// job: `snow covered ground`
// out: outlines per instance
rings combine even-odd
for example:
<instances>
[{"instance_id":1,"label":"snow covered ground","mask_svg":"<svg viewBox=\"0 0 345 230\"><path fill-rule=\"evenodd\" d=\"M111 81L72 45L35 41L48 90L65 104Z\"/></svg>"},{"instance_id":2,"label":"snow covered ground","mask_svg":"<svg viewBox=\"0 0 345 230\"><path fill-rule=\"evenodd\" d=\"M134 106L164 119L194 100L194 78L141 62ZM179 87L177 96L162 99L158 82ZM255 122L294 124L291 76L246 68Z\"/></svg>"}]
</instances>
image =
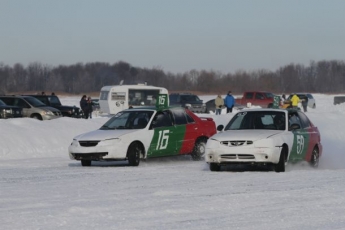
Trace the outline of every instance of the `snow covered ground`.
<instances>
[{"instance_id":1,"label":"snow covered ground","mask_svg":"<svg viewBox=\"0 0 345 230\"><path fill-rule=\"evenodd\" d=\"M189 156L152 159L140 163L140 167L126 167L124 162L94 163L92 167L81 167L80 162L69 160L67 149L73 137L81 133L97 129L109 118L101 115L90 120L63 118L50 121L40 121L28 118L0 120L0 229L199 229L345 229L345 104L333 105L333 96L316 94L316 109L309 109L307 115L321 132L324 151L318 169L312 169L306 164L288 165L286 173L277 173L263 170L238 167L232 167L220 172L210 172L205 161L195 162ZM216 124L225 124L234 114L223 114L219 116L199 114L215 118ZM61 97L62 103L68 105L79 105L79 97ZM216 96L202 96L205 102Z\"/></svg>"}]
</instances>

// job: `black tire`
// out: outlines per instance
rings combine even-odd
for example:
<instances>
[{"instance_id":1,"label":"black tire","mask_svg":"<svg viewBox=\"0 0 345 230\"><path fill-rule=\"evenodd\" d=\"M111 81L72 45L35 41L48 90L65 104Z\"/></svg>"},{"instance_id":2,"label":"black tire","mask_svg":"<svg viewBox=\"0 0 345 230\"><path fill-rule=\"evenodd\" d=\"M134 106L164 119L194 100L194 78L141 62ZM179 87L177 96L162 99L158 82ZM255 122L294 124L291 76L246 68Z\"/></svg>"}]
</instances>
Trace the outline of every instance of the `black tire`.
<instances>
[{"instance_id":1,"label":"black tire","mask_svg":"<svg viewBox=\"0 0 345 230\"><path fill-rule=\"evenodd\" d=\"M140 155L142 154L142 150L141 146L137 143L133 143L129 146L127 154L128 161L128 165L131 166L138 166L140 162Z\"/></svg>"},{"instance_id":2,"label":"black tire","mask_svg":"<svg viewBox=\"0 0 345 230\"><path fill-rule=\"evenodd\" d=\"M81 160L81 165L84 166L91 166L91 160Z\"/></svg>"},{"instance_id":3,"label":"black tire","mask_svg":"<svg viewBox=\"0 0 345 230\"><path fill-rule=\"evenodd\" d=\"M318 167L319 163L319 152L318 148L314 147L311 157L310 161L309 163L311 167L316 168Z\"/></svg>"},{"instance_id":4,"label":"black tire","mask_svg":"<svg viewBox=\"0 0 345 230\"><path fill-rule=\"evenodd\" d=\"M210 163L210 165L209 166L211 171L220 171L221 166L219 164L215 163Z\"/></svg>"},{"instance_id":5,"label":"black tire","mask_svg":"<svg viewBox=\"0 0 345 230\"><path fill-rule=\"evenodd\" d=\"M198 161L202 159L205 153L206 147L206 141L208 140L204 139L198 139L195 144L193 151L191 155L193 160Z\"/></svg>"},{"instance_id":6,"label":"black tire","mask_svg":"<svg viewBox=\"0 0 345 230\"><path fill-rule=\"evenodd\" d=\"M42 120L42 117L40 115L34 114L32 117L33 119Z\"/></svg>"},{"instance_id":7,"label":"black tire","mask_svg":"<svg viewBox=\"0 0 345 230\"><path fill-rule=\"evenodd\" d=\"M273 104L271 103L269 104L268 104L267 108L272 108L273 106Z\"/></svg>"},{"instance_id":8,"label":"black tire","mask_svg":"<svg viewBox=\"0 0 345 230\"><path fill-rule=\"evenodd\" d=\"M285 172L285 162L286 148L283 147L281 151L279 161L278 163L274 165L274 168L275 172Z\"/></svg>"}]
</instances>

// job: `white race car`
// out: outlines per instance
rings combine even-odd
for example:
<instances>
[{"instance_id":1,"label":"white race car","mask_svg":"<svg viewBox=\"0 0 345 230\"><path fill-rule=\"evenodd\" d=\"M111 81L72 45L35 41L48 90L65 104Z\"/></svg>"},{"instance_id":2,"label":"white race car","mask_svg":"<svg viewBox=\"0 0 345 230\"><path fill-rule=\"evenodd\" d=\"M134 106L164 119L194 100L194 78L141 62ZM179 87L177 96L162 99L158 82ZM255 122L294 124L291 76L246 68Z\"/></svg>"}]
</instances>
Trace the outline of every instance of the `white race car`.
<instances>
[{"instance_id":1,"label":"white race car","mask_svg":"<svg viewBox=\"0 0 345 230\"><path fill-rule=\"evenodd\" d=\"M208 138L216 133L216 127L212 118L200 118L189 110L182 107L158 109L154 107L143 107L124 110L118 113L105 123L100 129L76 136L69 147L69 153L70 159L80 160L83 166L91 166L91 161L106 161L127 160L130 166L138 166L141 159L156 157L190 154L194 160L200 160L205 152L205 144Z\"/></svg>"},{"instance_id":2,"label":"white race car","mask_svg":"<svg viewBox=\"0 0 345 230\"><path fill-rule=\"evenodd\" d=\"M206 147L205 161L210 165L210 171L219 171L222 165L233 164L268 165L273 165L276 172L284 172L286 163L288 162L307 161L314 167L318 167L319 158L322 153L321 137L317 127L310 121L304 113L298 110L270 109L247 109L239 112L235 115L225 127L221 125L217 127L218 133L209 138Z\"/></svg>"}]
</instances>

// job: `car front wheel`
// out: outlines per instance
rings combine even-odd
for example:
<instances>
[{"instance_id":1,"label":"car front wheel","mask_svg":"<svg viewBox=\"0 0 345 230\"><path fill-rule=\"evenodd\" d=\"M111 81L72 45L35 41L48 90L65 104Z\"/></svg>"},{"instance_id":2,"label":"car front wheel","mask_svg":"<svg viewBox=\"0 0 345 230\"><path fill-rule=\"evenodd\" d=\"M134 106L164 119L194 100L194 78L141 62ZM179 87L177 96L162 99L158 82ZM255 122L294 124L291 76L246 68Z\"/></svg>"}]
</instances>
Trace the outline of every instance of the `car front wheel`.
<instances>
[{"instance_id":1,"label":"car front wheel","mask_svg":"<svg viewBox=\"0 0 345 230\"><path fill-rule=\"evenodd\" d=\"M128 149L127 155L128 161L129 166L138 166L140 162L140 156L142 152L142 149L138 143L132 143Z\"/></svg>"},{"instance_id":2,"label":"car front wheel","mask_svg":"<svg viewBox=\"0 0 345 230\"><path fill-rule=\"evenodd\" d=\"M91 166L91 160L81 160L81 165L84 166Z\"/></svg>"},{"instance_id":3,"label":"car front wheel","mask_svg":"<svg viewBox=\"0 0 345 230\"><path fill-rule=\"evenodd\" d=\"M209 167L210 165L210 170L213 171L220 171L221 166L219 164L215 163L210 163Z\"/></svg>"},{"instance_id":4,"label":"car front wheel","mask_svg":"<svg viewBox=\"0 0 345 230\"><path fill-rule=\"evenodd\" d=\"M283 147L281 151L279 161L278 163L274 165L275 172L285 172L285 156L286 152L287 152L285 147Z\"/></svg>"}]
</instances>

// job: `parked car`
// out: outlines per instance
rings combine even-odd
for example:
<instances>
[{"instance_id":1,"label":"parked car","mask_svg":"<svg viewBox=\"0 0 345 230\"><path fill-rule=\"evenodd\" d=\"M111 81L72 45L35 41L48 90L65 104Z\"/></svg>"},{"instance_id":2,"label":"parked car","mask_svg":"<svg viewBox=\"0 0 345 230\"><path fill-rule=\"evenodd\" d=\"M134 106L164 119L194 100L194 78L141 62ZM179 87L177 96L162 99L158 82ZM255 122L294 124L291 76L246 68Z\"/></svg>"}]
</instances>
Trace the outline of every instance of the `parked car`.
<instances>
[{"instance_id":1,"label":"parked car","mask_svg":"<svg viewBox=\"0 0 345 230\"><path fill-rule=\"evenodd\" d=\"M61 111L62 116L66 117L81 118L83 117L83 111L78 107L74 106L70 106L62 105L59 99L56 95L26 95L33 97L37 99L43 103L48 106L53 107Z\"/></svg>"},{"instance_id":2,"label":"parked car","mask_svg":"<svg viewBox=\"0 0 345 230\"><path fill-rule=\"evenodd\" d=\"M156 157L179 155L191 155L194 160L200 160L205 152L205 145L208 138L216 133L215 123L212 118L200 118L188 109L177 107L173 108L157 109L154 107L141 107L124 110L118 113L105 123L100 129L76 136L69 147L69 155L70 159L80 160L83 166L90 166L92 161L127 160L130 166L138 166L141 159Z\"/></svg>"},{"instance_id":3,"label":"parked car","mask_svg":"<svg viewBox=\"0 0 345 230\"><path fill-rule=\"evenodd\" d=\"M51 107L47 106L37 99L33 97L29 96L0 96L0 99L3 101L8 105L21 107L23 111L23 117L27 117L34 118L40 120L49 120L61 117L61 113L58 109Z\"/></svg>"},{"instance_id":4,"label":"parked car","mask_svg":"<svg viewBox=\"0 0 345 230\"><path fill-rule=\"evenodd\" d=\"M21 117L23 116L22 112L22 108L15 106L9 106L5 104L1 99L0 101L0 119L11 118L16 118Z\"/></svg>"},{"instance_id":5,"label":"parked car","mask_svg":"<svg viewBox=\"0 0 345 230\"><path fill-rule=\"evenodd\" d=\"M235 100L235 104L241 105L246 107L247 106L249 105L260 106L263 108L272 108L274 105L275 100L275 95L270 92L258 91L247 91L249 92L244 92L242 97L240 98L236 98ZM278 98L278 108L280 99Z\"/></svg>"},{"instance_id":6,"label":"parked car","mask_svg":"<svg viewBox=\"0 0 345 230\"><path fill-rule=\"evenodd\" d=\"M292 162L305 161L309 162L312 167L317 167L319 163L319 158L322 153L321 136L318 129L301 110L291 109L287 110L283 109L246 109L237 113L226 126L220 125L217 127L218 133L209 138L206 147L205 159L209 166L211 171L219 171L222 165L233 164L266 165L273 165L276 172L285 172L285 163Z\"/></svg>"},{"instance_id":7,"label":"parked car","mask_svg":"<svg viewBox=\"0 0 345 230\"><path fill-rule=\"evenodd\" d=\"M170 105L178 105L182 107L190 109L192 112L197 113L206 113L206 106L203 102L197 95L189 93L173 93L169 95L169 101Z\"/></svg>"},{"instance_id":8,"label":"parked car","mask_svg":"<svg viewBox=\"0 0 345 230\"><path fill-rule=\"evenodd\" d=\"M315 99L312 94L308 93L296 93L297 96L302 100L306 98L308 98L308 107L312 108L316 108L316 103ZM291 106L291 101L290 101L292 97L295 94L290 94L288 98L285 100L283 105L282 108L290 108Z\"/></svg>"}]
</instances>

